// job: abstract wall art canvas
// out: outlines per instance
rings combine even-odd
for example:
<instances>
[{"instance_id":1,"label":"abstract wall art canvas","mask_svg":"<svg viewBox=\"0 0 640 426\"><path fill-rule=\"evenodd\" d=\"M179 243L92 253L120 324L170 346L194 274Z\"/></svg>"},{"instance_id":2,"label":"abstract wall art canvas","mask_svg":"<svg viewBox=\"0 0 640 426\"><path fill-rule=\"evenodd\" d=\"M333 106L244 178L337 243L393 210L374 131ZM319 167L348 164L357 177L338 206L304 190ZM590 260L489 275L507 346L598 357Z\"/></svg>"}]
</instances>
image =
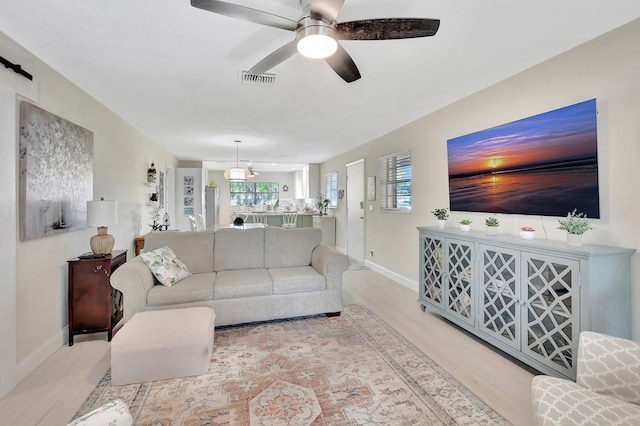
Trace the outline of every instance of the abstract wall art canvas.
<instances>
[{"instance_id":1,"label":"abstract wall art canvas","mask_svg":"<svg viewBox=\"0 0 640 426\"><path fill-rule=\"evenodd\" d=\"M598 162L596 116L597 118L596 99L587 101L452 139L447 142L450 204L451 211L462 211L553 216L564 216L574 208L592 218L600 218L598 174Z\"/></svg>"},{"instance_id":2,"label":"abstract wall art canvas","mask_svg":"<svg viewBox=\"0 0 640 426\"><path fill-rule=\"evenodd\" d=\"M19 157L19 228L20 240L31 240L87 228L86 202L93 199L93 136L92 132L22 100L20 104Z\"/></svg>"}]
</instances>

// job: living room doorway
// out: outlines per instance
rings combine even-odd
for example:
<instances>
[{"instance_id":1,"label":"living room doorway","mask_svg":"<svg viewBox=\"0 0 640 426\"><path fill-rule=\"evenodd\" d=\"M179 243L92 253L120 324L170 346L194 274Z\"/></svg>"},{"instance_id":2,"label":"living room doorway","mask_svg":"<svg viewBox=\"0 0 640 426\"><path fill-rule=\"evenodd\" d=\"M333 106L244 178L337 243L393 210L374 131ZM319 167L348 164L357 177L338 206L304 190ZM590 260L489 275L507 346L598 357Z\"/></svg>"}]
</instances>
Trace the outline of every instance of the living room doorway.
<instances>
[{"instance_id":1,"label":"living room doorway","mask_svg":"<svg viewBox=\"0 0 640 426\"><path fill-rule=\"evenodd\" d=\"M365 247L365 200L364 196L365 192L365 165L364 158L346 165L347 191L346 190L347 206L347 255L357 262L364 263Z\"/></svg>"}]
</instances>

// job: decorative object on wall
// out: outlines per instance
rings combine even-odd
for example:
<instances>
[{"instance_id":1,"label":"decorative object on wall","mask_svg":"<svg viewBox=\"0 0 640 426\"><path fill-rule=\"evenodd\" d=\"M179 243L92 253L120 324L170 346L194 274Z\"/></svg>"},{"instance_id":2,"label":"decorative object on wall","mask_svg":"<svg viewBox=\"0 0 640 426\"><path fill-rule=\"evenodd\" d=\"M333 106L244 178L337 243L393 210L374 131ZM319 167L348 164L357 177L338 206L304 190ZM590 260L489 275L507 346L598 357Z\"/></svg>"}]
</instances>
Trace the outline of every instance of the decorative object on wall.
<instances>
[{"instance_id":1,"label":"decorative object on wall","mask_svg":"<svg viewBox=\"0 0 640 426\"><path fill-rule=\"evenodd\" d=\"M156 184L157 176L157 172L153 160L147 172L147 182L151 184Z\"/></svg>"},{"instance_id":2,"label":"decorative object on wall","mask_svg":"<svg viewBox=\"0 0 640 426\"><path fill-rule=\"evenodd\" d=\"M19 161L19 232L21 241L46 237L66 232L87 228L87 209L86 201L93 198L93 136L92 132L27 102L22 100L20 108Z\"/></svg>"},{"instance_id":3,"label":"decorative object on wall","mask_svg":"<svg viewBox=\"0 0 640 426\"><path fill-rule=\"evenodd\" d=\"M369 176L367 182L367 197L368 201L375 201L376 199L376 177L374 176Z\"/></svg>"},{"instance_id":4,"label":"decorative object on wall","mask_svg":"<svg viewBox=\"0 0 640 426\"><path fill-rule=\"evenodd\" d=\"M341 200L344 198L345 193L344 189L339 189L338 192L338 199Z\"/></svg>"},{"instance_id":5,"label":"decorative object on wall","mask_svg":"<svg viewBox=\"0 0 640 426\"><path fill-rule=\"evenodd\" d=\"M287 185L283 185L282 189L284 193L285 192L288 192L289 188Z\"/></svg>"},{"instance_id":6,"label":"decorative object on wall","mask_svg":"<svg viewBox=\"0 0 640 426\"><path fill-rule=\"evenodd\" d=\"M596 99L587 101L449 140L447 144L448 154L450 208L454 211L464 211L552 216L561 216L573 206L595 218L600 217L599 202L597 137L597 110Z\"/></svg>"},{"instance_id":7,"label":"decorative object on wall","mask_svg":"<svg viewBox=\"0 0 640 426\"><path fill-rule=\"evenodd\" d=\"M194 216L194 196L193 198L194 190L194 176L184 176L183 181L183 192L184 196L183 198L184 216Z\"/></svg>"},{"instance_id":8,"label":"decorative object on wall","mask_svg":"<svg viewBox=\"0 0 640 426\"><path fill-rule=\"evenodd\" d=\"M5 68L13 70L16 73L26 78L31 81L33 80L33 76L22 68L21 65L13 63L1 56L0 57L0 63L5 66Z\"/></svg>"},{"instance_id":9,"label":"decorative object on wall","mask_svg":"<svg viewBox=\"0 0 640 426\"><path fill-rule=\"evenodd\" d=\"M117 205L117 201L111 200L105 200L103 196L98 201L87 201L87 222L88 226L96 226L98 233L90 239L90 247L95 254L110 254L114 246L115 240L113 236L108 233L108 226L113 225L117 225L118 221Z\"/></svg>"},{"instance_id":10,"label":"decorative object on wall","mask_svg":"<svg viewBox=\"0 0 640 426\"><path fill-rule=\"evenodd\" d=\"M160 171L158 173L158 184L157 189L158 197L158 201L161 208L164 208L165 204L165 193L164 176L164 172Z\"/></svg>"},{"instance_id":11,"label":"decorative object on wall","mask_svg":"<svg viewBox=\"0 0 640 426\"><path fill-rule=\"evenodd\" d=\"M236 167L229 168L224 171L224 175L225 179L232 181L246 181L249 174L248 170L239 167L239 144L242 142L239 140L235 140L236 146Z\"/></svg>"}]
</instances>

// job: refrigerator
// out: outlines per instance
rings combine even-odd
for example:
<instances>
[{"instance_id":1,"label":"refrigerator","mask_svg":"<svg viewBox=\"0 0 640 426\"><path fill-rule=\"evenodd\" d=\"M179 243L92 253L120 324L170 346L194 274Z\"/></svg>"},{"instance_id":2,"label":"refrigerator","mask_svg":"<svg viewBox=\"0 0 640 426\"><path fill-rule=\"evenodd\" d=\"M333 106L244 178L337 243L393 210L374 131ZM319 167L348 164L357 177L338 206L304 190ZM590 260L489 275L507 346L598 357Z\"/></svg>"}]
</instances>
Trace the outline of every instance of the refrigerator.
<instances>
[{"instance_id":1,"label":"refrigerator","mask_svg":"<svg viewBox=\"0 0 640 426\"><path fill-rule=\"evenodd\" d=\"M220 205L219 194L219 187L211 187L207 186L205 189L205 219L206 229L212 229L219 224Z\"/></svg>"}]
</instances>

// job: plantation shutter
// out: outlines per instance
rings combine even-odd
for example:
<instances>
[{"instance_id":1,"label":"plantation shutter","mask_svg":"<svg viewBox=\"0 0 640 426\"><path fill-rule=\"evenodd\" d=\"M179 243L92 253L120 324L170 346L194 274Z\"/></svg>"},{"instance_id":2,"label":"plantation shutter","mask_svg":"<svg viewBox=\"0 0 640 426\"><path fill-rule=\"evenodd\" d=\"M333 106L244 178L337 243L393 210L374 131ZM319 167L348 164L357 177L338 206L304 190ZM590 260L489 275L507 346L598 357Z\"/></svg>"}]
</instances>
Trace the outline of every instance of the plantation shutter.
<instances>
[{"instance_id":1,"label":"plantation shutter","mask_svg":"<svg viewBox=\"0 0 640 426\"><path fill-rule=\"evenodd\" d=\"M380 206L382 211L395 212L410 212L411 208L411 158L410 151L405 151L380 158Z\"/></svg>"}]
</instances>

